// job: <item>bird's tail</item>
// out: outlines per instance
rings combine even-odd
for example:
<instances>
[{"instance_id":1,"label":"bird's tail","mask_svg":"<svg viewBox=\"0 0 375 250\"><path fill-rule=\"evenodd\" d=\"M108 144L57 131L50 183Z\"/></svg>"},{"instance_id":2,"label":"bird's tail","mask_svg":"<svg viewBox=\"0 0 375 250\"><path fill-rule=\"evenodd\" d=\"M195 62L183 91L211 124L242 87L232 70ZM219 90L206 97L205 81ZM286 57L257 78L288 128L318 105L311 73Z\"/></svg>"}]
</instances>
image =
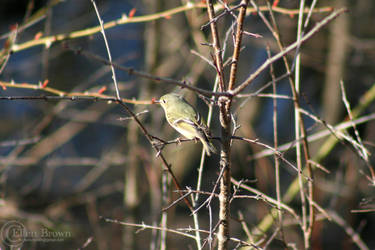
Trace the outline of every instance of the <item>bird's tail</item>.
<instances>
[{"instance_id":1,"label":"bird's tail","mask_svg":"<svg viewBox=\"0 0 375 250\"><path fill-rule=\"evenodd\" d=\"M216 148L214 146L211 141L207 138L200 138L203 145L205 151L208 156L212 155L210 154L212 153L216 154L217 152Z\"/></svg>"}]
</instances>

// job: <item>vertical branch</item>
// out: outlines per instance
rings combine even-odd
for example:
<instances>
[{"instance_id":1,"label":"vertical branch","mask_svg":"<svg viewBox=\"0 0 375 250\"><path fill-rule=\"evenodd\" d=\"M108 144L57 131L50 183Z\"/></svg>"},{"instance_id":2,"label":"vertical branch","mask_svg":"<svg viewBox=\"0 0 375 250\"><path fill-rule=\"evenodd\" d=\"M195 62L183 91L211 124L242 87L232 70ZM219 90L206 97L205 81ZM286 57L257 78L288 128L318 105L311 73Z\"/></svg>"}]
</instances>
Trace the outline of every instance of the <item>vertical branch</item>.
<instances>
[{"instance_id":1,"label":"vertical branch","mask_svg":"<svg viewBox=\"0 0 375 250\"><path fill-rule=\"evenodd\" d=\"M105 33L103 24L103 20L101 18L95 2L94 0L91 0L92 3L96 13L101 29L101 33L102 33L106 48L108 56L108 60L109 60L112 73L112 76L116 92L116 96L119 101L121 99L117 82L117 80L114 67L112 63L112 58L108 43Z\"/></svg>"},{"instance_id":2,"label":"vertical branch","mask_svg":"<svg viewBox=\"0 0 375 250\"><path fill-rule=\"evenodd\" d=\"M360 149L357 149L358 153L365 162L370 171L371 177L370 179L375 180L375 174L373 169L370 163L369 162L369 156L366 148L364 147L363 142L359 134L357 127L353 121L353 115L351 109L350 104L346 96L346 93L344 84L342 80L341 79L340 83L342 95L342 98L348 114L348 117L350 121L356 137L357 141L360 146Z\"/></svg>"},{"instance_id":3,"label":"vertical branch","mask_svg":"<svg viewBox=\"0 0 375 250\"><path fill-rule=\"evenodd\" d=\"M306 200L304 192L304 183L302 173L302 154L301 143L300 138L301 140L300 125L301 118L299 111L298 103L297 99L300 91L300 45L298 45L298 50L296 51L295 64L295 81L293 86L291 85L292 90L293 88L294 106L295 129L296 151L296 159L298 170L298 176L300 196L301 201L302 221L302 228L304 235L304 243L306 250L308 247L308 238L306 233L307 231L307 217ZM302 30L303 13L302 11L304 8L304 0L300 1L300 9L298 21L297 39L298 44L300 41Z\"/></svg>"},{"instance_id":4,"label":"vertical branch","mask_svg":"<svg viewBox=\"0 0 375 250\"><path fill-rule=\"evenodd\" d=\"M303 119L300 112L299 96L300 88L300 52L301 51L297 50L296 60L295 81L295 85L290 84L293 92L295 111L295 123L296 133L297 149L296 147L297 155L297 161L299 170L300 188L302 207L304 240L305 248L308 249L311 247L310 243L310 239L312 232L315 218L313 200L313 182L311 181L308 182L308 191L309 213L309 219L307 223L307 213L306 211L304 187L302 178L302 160L301 145L300 140L302 137L302 143L305 161L305 167L307 168L308 176L312 178L312 171L310 161L310 157L308 145L306 138L307 138ZM297 41L299 44L302 36L303 15L304 5L305 1L301 1L300 6L300 10L298 24Z\"/></svg>"},{"instance_id":5,"label":"vertical branch","mask_svg":"<svg viewBox=\"0 0 375 250\"><path fill-rule=\"evenodd\" d=\"M230 77L228 86L228 90L232 90L234 86L236 78L236 76L238 61L241 47L243 28L244 18L245 18L247 6L248 6L249 0L242 0L241 5L239 12L239 14L237 20L237 29L235 39L234 49L231 64Z\"/></svg>"},{"instance_id":6,"label":"vertical branch","mask_svg":"<svg viewBox=\"0 0 375 250\"><path fill-rule=\"evenodd\" d=\"M167 231L164 229L167 229L167 221L168 215L166 210L165 209L162 213L161 221L160 226L165 230L161 230L160 235L160 250L166 250L167 248ZM164 207L167 203L168 205L168 185L169 187L168 178L168 174L165 172L163 172L162 175L162 193L163 205Z\"/></svg>"},{"instance_id":7,"label":"vertical branch","mask_svg":"<svg viewBox=\"0 0 375 250\"><path fill-rule=\"evenodd\" d=\"M223 68L222 56L222 52L216 22L215 20L214 22L215 14L212 0L207 0L207 9L210 22L210 25L213 42L212 46L213 46L215 54L215 64L216 66L219 79L219 90L224 92L225 88L225 84Z\"/></svg>"},{"instance_id":8,"label":"vertical branch","mask_svg":"<svg viewBox=\"0 0 375 250\"><path fill-rule=\"evenodd\" d=\"M219 201L220 205L219 218L220 221L218 237L218 249L228 249L229 233L230 205L231 185L230 153L231 147L231 116L230 112L231 106L231 98L223 96L219 98L221 133L221 138L222 146L220 156L220 167L223 173L220 183L220 188ZM243 22L245 17L248 0L243 0L241 3L240 12L237 18L237 26L234 49L230 74L228 89L226 89L223 67L221 46L220 45L216 22L214 21L215 15L212 0L207 0L207 8L210 24L213 42L213 46L215 53L215 64L219 80L219 87L220 91L231 90L234 86L236 78L237 66L240 51L243 29Z\"/></svg>"},{"instance_id":9,"label":"vertical branch","mask_svg":"<svg viewBox=\"0 0 375 250\"><path fill-rule=\"evenodd\" d=\"M224 118L228 117L225 115L229 113L229 101L221 101L220 104L220 111L221 131L222 147L220 155L220 168L224 170L223 175L221 179L220 186L219 202L220 206L219 217L220 223L219 227L218 240L218 249L228 249L229 233L230 205L231 185L230 176L231 178L230 159L230 151L231 125L230 120Z\"/></svg>"},{"instance_id":10,"label":"vertical branch","mask_svg":"<svg viewBox=\"0 0 375 250\"><path fill-rule=\"evenodd\" d=\"M220 169L224 172L220 181L220 187L219 202L220 206L219 217L218 248L220 250L228 248L229 236L229 227L230 211L229 206L231 190L230 174L230 140L231 136L230 129L231 131L230 106L230 98L221 97L219 100L220 113L221 135L221 139L222 145L220 155ZM215 56L215 64L219 80L219 91L225 91L224 73L223 70L222 54L216 22L214 21L215 15L212 0L207 0L207 9L209 18Z\"/></svg>"},{"instance_id":11,"label":"vertical branch","mask_svg":"<svg viewBox=\"0 0 375 250\"><path fill-rule=\"evenodd\" d=\"M202 149L200 164L198 171L198 177L196 189L197 192L195 196L192 196L192 203L193 207L195 207L199 199L199 191L201 191L202 178L205 159L205 152L203 148ZM209 109L207 119L207 124L210 128L210 124L212 119L213 109L213 105L209 105ZM200 249L202 248L201 243L201 239L199 230L196 230L196 234L195 232L196 238L197 248ZM195 229L199 229L199 226L198 213L193 213L193 217ZM215 83L213 88L213 92L216 92L218 88L218 84L219 80L216 76ZM214 101L215 97L213 96L212 98L211 96L211 100Z\"/></svg>"},{"instance_id":12,"label":"vertical branch","mask_svg":"<svg viewBox=\"0 0 375 250\"><path fill-rule=\"evenodd\" d=\"M201 188L202 177L203 173L203 169L205 157L205 154L203 150L202 153L199 170L197 186L196 190L198 191L195 196L194 199L193 205L195 208L195 205L199 198L199 192ZM226 33L226 35L223 43L222 52L222 57L225 52L227 47L229 34L230 34L232 30L232 26ZM209 108L207 119L207 124L210 128L210 124L212 119L213 109L213 105L210 105ZM217 92L219 85L219 74L217 74L215 78L215 84L214 82L213 92ZM208 207L210 212L210 229L209 244L211 244L212 224L211 208L209 204L208 203ZM201 249L199 230L196 233L196 240L198 249ZM198 218L194 216L198 216L198 213L193 213L194 220L195 222L195 227L199 226L198 223ZM211 101L215 102L215 96L211 96Z\"/></svg>"},{"instance_id":13,"label":"vertical branch","mask_svg":"<svg viewBox=\"0 0 375 250\"><path fill-rule=\"evenodd\" d=\"M302 32L302 21L304 5L304 1L301 1L298 26L297 43L296 73L295 82L291 76L291 69L285 55L283 57L284 64L289 75L289 81L293 97L293 102L296 115L295 117L296 121L296 134L297 148L297 164L299 171L298 177L299 181L299 188L302 205L302 229L304 233L305 247L309 248L309 242L313 227L315 217L313 203L313 182L309 181L308 185L309 205L309 225L307 225L307 220L306 201L303 188L304 184L303 176L301 175L302 165L302 156L300 144L301 139L305 158L305 165L307 169L307 173L309 177L313 178L312 168L310 162L310 156L309 149L306 137L306 131L303 120L300 113L299 94L299 82L300 78L299 71L299 65L300 63L298 55L299 49L301 45L303 33ZM272 33L276 40L279 48L282 52L285 50L281 40L279 31L272 10L268 1L267 2L273 26L271 26L269 22L259 10L255 3L251 0L253 6L257 9L260 16ZM311 6L315 6L315 0Z\"/></svg>"},{"instance_id":14,"label":"vertical branch","mask_svg":"<svg viewBox=\"0 0 375 250\"><path fill-rule=\"evenodd\" d=\"M275 168L276 191L277 201L278 215L278 219L281 230L280 231L283 238L283 229L282 225L283 225L282 221L283 221L282 213L280 205L282 201L281 200L280 179L280 167L279 156L276 154L274 154ZM275 151L278 151L278 138L277 107L277 99L278 98L274 97L273 100L273 117L274 143L274 147ZM273 94L275 96L277 95L277 92L276 83L273 64L271 64L270 67L270 72L272 80ZM269 48L267 45L267 51L269 59L271 57L271 53Z\"/></svg>"}]
</instances>

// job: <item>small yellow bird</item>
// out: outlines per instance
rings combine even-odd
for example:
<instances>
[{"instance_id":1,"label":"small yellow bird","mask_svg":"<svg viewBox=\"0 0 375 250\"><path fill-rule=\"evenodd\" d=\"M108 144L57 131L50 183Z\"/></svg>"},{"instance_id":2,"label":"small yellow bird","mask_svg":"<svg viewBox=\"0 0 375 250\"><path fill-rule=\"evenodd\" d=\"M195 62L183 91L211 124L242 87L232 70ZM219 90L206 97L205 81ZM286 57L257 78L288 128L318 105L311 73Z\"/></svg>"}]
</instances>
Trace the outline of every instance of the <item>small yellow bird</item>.
<instances>
[{"instance_id":1,"label":"small yellow bird","mask_svg":"<svg viewBox=\"0 0 375 250\"><path fill-rule=\"evenodd\" d=\"M202 142L205 152L209 156L213 153L217 152L215 148L210 140L211 134L209 129L204 121L201 117L199 113L181 96L177 94L173 93L168 93L170 94L163 95L157 103L161 103L160 104L164 110L166 118L169 124L176 130L184 136L189 139L198 138Z\"/></svg>"}]
</instances>

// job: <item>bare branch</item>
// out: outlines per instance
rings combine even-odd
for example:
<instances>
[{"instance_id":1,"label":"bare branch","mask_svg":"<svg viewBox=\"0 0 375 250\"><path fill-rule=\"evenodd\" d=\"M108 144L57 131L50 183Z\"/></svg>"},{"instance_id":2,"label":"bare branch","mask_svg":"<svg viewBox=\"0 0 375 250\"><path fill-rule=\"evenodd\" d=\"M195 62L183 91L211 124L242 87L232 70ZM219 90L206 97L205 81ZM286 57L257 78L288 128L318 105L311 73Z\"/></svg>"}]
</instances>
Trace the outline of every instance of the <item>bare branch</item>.
<instances>
[{"instance_id":1,"label":"bare branch","mask_svg":"<svg viewBox=\"0 0 375 250\"><path fill-rule=\"evenodd\" d=\"M330 22L336 18L348 10L345 8L343 8L336 11L335 11L318 23L307 33L302 37L301 37L300 41L297 41L285 48L285 50L268 59L253 73L242 83L236 88L232 91L230 91L231 94L235 96L244 90L247 86L251 84L254 79L258 77L261 73L273 63L281 58L308 40L315 34Z\"/></svg>"}]
</instances>

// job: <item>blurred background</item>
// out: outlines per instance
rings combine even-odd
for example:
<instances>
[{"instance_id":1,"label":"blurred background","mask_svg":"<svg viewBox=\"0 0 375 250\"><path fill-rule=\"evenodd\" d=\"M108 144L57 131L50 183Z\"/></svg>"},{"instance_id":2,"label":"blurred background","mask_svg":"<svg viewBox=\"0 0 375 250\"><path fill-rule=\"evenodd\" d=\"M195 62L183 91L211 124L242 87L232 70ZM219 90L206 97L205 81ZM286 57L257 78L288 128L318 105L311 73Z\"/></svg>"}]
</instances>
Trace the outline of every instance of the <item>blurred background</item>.
<instances>
[{"instance_id":1,"label":"blurred background","mask_svg":"<svg viewBox=\"0 0 375 250\"><path fill-rule=\"evenodd\" d=\"M90 239L87 249L159 249L160 232L156 230L145 230L138 232L138 228L106 222L101 217L141 224L160 225L161 209L179 197L171 183L167 201L163 200L162 179L168 179L154 150L134 122L120 105L100 101L70 100L0 100L0 226L14 220L20 222L31 232L46 228L53 232L68 232L60 242L24 241L24 249L53 249L80 248ZM353 1L338 0L334 1L318 1L317 7L349 8L347 12L312 37L301 49L301 106L330 124L335 125L348 120L339 82L344 81L347 97L353 109L357 107L375 84L375 2L371 0ZM203 44L211 42L210 28L200 29L208 20L205 9L198 8L151 21L119 25L105 31L114 62L156 75L186 81L200 88L211 90L214 86L216 70L201 58L211 59L212 48ZM317 161L329 170L329 174L317 170L315 174L316 202L327 211L333 211L346 223L341 225L327 219L318 221L312 237L313 249L357 249L345 230L349 227L355 230L370 249L375 249L375 191L368 178L370 170L349 143L339 143ZM0 81L7 82L38 84L48 79L48 87L68 92L96 93L106 85L105 95L116 96L109 66L74 51L82 50L107 58L103 37L100 32L88 36L52 43L50 47L35 46L12 53L0 76ZM41 0L2 0L0 4L0 25L1 47L5 48L10 27L27 23L40 11L44 13L38 21L18 32L15 43L20 44L42 37L84 30L99 24L92 3L86 0L45 1ZM249 185L272 197L276 198L273 155L254 159L255 155L266 148L242 142L234 141L232 151L232 174L235 179L251 180ZM273 99L260 96L235 98L233 109L235 119L240 127L236 134L273 146ZM278 52L277 44L258 14L248 14L245 21L245 30L263 37L245 35L239 63L238 83L242 82L267 59L267 45L273 55ZM206 116L208 107L194 92L163 83L157 83L116 70L121 97L147 101L172 91L181 93ZM138 16L157 13L186 5L185 0L148 0L138 1L112 0L98 1L97 6L104 22L120 19L124 14ZM165 146L163 153L183 187L196 187L201 148L199 143L186 142ZM239 219L239 210L250 228L256 227L273 206L258 199L235 199L232 204L232 236L243 240L247 239ZM151 134L166 140L174 140L179 135L165 122L163 110L158 105L129 105ZM294 141L294 109L291 99L278 99L278 137L280 145ZM168 228L186 228L194 224L190 212L182 201L168 210ZM297 15L274 13L284 45L296 40ZM219 155L205 159L202 190L211 192L219 171ZM369 152L374 153L375 123L371 120L358 125L358 131ZM303 238L299 228L292 220L284 228L285 242L294 244L299 249L303 249ZM170 233L167 242L168 248L196 249L194 240ZM286 164L281 163L281 191L283 195L298 174ZM0 89L0 96L34 96L47 95L44 91L19 88ZM243 93L253 94L271 80L270 72L264 71ZM233 19L228 15L218 22L222 42L232 24ZM211 126L214 136L220 136L218 108L214 106ZM305 121L309 136L325 128L307 117ZM277 83L277 94L291 96L288 80L284 79ZM204 208L199 211L200 227L207 230L209 225L209 212ZM310 143L312 158L316 157L327 137ZM225 44L224 61L231 55L233 47L232 35L229 31ZM330 13L312 13L308 30ZM288 0L279 2L280 7L297 10L300 1ZM375 105L370 102L357 117L372 115L375 111ZM273 65L276 77L285 74L285 68L280 60ZM291 146L283 156L295 165L295 150ZM217 223L218 203L215 199L212 204L213 220ZM289 205L300 213L300 200L296 197ZM264 236L270 237L277 227L276 223ZM294 58L294 52L287 56L291 65ZM261 93L272 93L272 87L268 87ZM369 209L369 212L353 213L361 209ZM374 165L374 158L371 154L369 163ZM265 1L257 1L258 5L265 6ZM240 1L227 1L235 5ZM207 197L201 196L200 203Z\"/></svg>"}]
</instances>

